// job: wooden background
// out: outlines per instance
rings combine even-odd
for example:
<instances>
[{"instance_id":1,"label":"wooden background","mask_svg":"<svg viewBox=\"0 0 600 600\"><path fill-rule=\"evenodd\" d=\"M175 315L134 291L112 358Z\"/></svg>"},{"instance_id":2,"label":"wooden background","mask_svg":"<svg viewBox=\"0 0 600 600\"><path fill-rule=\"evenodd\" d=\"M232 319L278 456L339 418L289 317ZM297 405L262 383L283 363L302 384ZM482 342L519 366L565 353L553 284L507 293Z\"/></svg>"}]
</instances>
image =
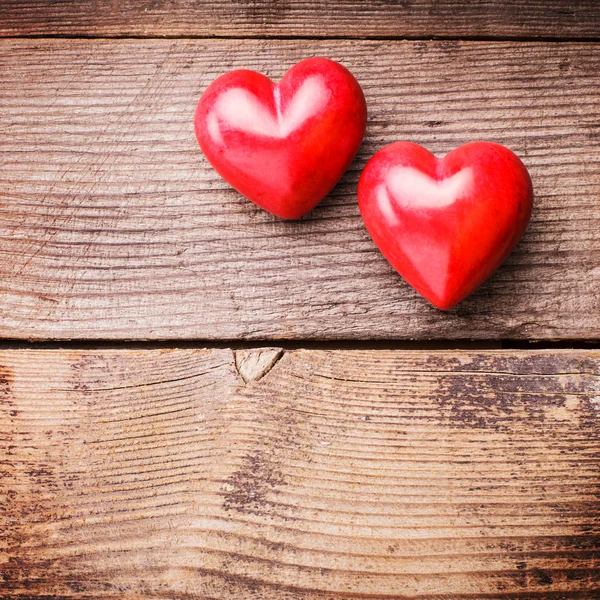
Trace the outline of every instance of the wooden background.
<instances>
[{"instance_id":1,"label":"wooden background","mask_svg":"<svg viewBox=\"0 0 600 600\"><path fill-rule=\"evenodd\" d=\"M303 1L3 0L0 11L0 598L309 600L374 599L597 599L600 594L600 8L597 0L441 0ZM532 174L536 198L531 226L513 255L479 291L448 314L433 309L395 274L368 238L356 206L356 182L365 162L380 146L405 138L442 154L465 142L482 139L504 143L520 155ZM314 55L328 56L348 66L363 86L370 110L366 139L349 171L322 204L299 222L283 222L257 209L219 179L198 150L191 121L198 97L214 77L233 68L252 68L277 79L296 61Z\"/></svg>"}]
</instances>

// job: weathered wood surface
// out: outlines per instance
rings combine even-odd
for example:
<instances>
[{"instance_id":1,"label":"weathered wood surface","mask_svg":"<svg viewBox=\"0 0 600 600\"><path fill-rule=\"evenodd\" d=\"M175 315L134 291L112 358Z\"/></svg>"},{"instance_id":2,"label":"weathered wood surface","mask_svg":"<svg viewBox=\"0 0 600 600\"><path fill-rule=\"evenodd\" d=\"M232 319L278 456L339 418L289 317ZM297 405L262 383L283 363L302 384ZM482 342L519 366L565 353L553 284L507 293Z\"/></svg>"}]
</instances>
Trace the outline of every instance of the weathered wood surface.
<instances>
[{"instance_id":1,"label":"weathered wood surface","mask_svg":"<svg viewBox=\"0 0 600 600\"><path fill-rule=\"evenodd\" d=\"M315 38L331 36L354 37L474 37L503 38L510 37L579 38L598 39L600 35L600 6L596 0L419 0L395 1L325 0L320 2L303 0L236 0L224 2L212 0L178 0L166 2L151 0L63 0L59 2L46 0L3 0L0 6L0 35L153 36L223 36L234 37L297 36Z\"/></svg>"},{"instance_id":2,"label":"weathered wood surface","mask_svg":"<svg viewBox=\"0 0 600 600\"><path fill-rule=\"evenodd\" d=\"M600 45L573 43L348 42L125 40L4 40L0 52L0 243L0 335L11 338L181 339L572 338L600 338L600 93ZM518 153L530 169L536 193L533 221L524 239L499 272L473 296L448 315L433 309L396 275L369 238L356 207L356 182L367 159L384 144L403 139L416 141L441 154L464 142L483 139L504 143ZM197 98L213 78L234 67L251 67L277 78L294 62L309 55L327 55L348 65L365 88L370 117L365 142L348 173L325 201L301 222L283 222L261 211L224 183L200 154L191 125Z\"/></svg>"},{"instance_id":3,"label":"weathered wood surface","mask_svg":"<svg viewBox=\"0 0 600 600\"><path fill-rule=\"evenodd\" d=\"M1 352L0 452L3 458L0 488L0 596L8 598L249 598L274 599L392 598L451 599L597 598L600 591L600 352L566 351L547 352L257 351L255 372L240 376L231 350L5 350ZM279 358L265 370L266 356Z\"/></svg>"}]
</instances>

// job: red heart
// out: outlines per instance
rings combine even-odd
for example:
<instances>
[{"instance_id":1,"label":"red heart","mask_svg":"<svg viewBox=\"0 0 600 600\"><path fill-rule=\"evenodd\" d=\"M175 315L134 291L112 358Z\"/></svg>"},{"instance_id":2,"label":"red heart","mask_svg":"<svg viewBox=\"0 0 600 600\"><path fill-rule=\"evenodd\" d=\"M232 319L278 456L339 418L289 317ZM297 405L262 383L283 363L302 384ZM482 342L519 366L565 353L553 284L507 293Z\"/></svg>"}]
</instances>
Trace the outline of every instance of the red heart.
<instances>
[{"instance_id":1,"label":"red heart","mask_svg":"<svg viewBox=\"0 0 600 600\"><path fill-rule=\"evenodd\" d=\"M349 71L336 62L322 58L311 58L298 63L286 73L280 83L276 84L262 74L247 70L232 71L218 78L205 91L199 101L195 116L195 132L202 151L218 173L238 191L264 209L282 218L291 219L299 218L319 203L345 172L360 146L366 126L366 104L361 87Z\"/></svg>"},{"instance_id":2,"label":"red heart","mask_svg":"<svg viewBox=\"0 0 600 600\"><path fill-rule=\"evenodd\" d=\"M471 293L492 275L514 248L526 230L532 210L533 192L531 181L525 166L515 154L501 145L485 142L469 143L456 149L440 160L418 144L399 142L385 147L376 153L367 164L360 178L358 191L359 205L367 230L388 261L419 293L440 309L449 309Z\"/></svg>"}]
</instances>

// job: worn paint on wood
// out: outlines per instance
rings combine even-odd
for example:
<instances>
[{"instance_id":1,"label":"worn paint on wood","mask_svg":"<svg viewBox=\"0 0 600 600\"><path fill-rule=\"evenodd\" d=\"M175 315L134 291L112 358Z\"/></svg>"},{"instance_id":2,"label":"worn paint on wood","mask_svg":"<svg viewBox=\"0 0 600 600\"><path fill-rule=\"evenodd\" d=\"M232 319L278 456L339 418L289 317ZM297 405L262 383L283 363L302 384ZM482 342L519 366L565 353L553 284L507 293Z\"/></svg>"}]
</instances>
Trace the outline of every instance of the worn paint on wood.
<instances>
[{"instance_id":1,"label":"worn paint on wood","mask_svg":"<svg viewBox=\"0 0 600 600\"><path fill-rule=\"evenodd\" d=\"M329 0L314 2L303 0L230 0L223 2L212 0L178 0L166 2L151 0L65 0L50 2L46 0L4 0L0 6L0 35L157 36L216 36L239 37L294 36L315 38L328 37L410 37L563 38L600 38L600 8L596 0L425 0L381 1Z\"/></svg>"},{"instance_id":2,"label":"worn paint on wood","mask_svg":"<svg viewBox=\"0 0 600 600\"><path fill-rule=\"evenodd\" d=\"M0 586L3 597L106 598L398 598L594 598L600 591L599 553L600 549L600 352L568 351L543 352L298 351L286 351L261 379L247 382L239 376L232 350L5 350L0 353L0 452L3 457L0 484Z\"/></svg>"},{"instance_id":3,"label":"worn paint on wood","mask_svg":"<svg viewBox=\"0 0 600 600\"><path fill-rule=\"evenodd\" d=\"M13 338L170 339L579 338L600 338L600 154L598 142L600 131L600 44L413 42L169 41L4 40L0 54L0 132L2 147L0 174L0 335ZM381 145L404 139L421 143L440 155L465 142L482 139L503 143L520 155L532 173L536 196L533 220L525 238L498 273L473 296L447 315L432 308L398 277L372 243L359 216L355 186L364 163ZM231 68L250 67L278 79L291 64L309 55L327 55L349 66L364 87L370 114L366 140L351 168L327 199L304 220L285 223L261 211L227 186L210 167L197 147L191 123L197 99L212 79Z\"/></svg>"}]
</instances>

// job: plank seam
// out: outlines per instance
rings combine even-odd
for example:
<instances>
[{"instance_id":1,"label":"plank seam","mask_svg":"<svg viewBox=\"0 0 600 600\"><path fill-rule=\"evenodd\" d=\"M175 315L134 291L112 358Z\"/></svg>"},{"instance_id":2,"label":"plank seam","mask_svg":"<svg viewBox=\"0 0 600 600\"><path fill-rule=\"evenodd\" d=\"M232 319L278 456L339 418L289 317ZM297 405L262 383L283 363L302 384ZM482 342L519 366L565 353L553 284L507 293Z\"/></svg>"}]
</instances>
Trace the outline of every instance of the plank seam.
<instances>
[{"instance_id":1,"label":"plank seam","mask_svg":"<svg viewBox=\"0 0 600 600\"><path fill-rule=\"evenodd\" d=\"M95 340L34 341L30 342L12 339L0 339L0 350L66 350L85 351L119 349L123 348L130 349L230 349L234 351L271 348L279 348L281 352L270 366L259 376L264 378L283 356L286 351L305 349L312 350L394 350L455 351L460 350L471 351L490 350L507 351L514 350L535 351L570 350L590 351L600 349L600 339L586 340L515 340L400 340L316 340L304 339L290 340L268 339L253 340L209 339L169 339L152 341L99 339Z\"/></svg>"},{"instance_id":2,"label":"plank seam","mask_svg":"<svg viewBox=\"0 0 600 600\"><path fill-rule=\"evenodd\" d=\"M542 44L555 43L587 43L591 44L600 43L600 37L551 37L511 36L497 37L491 36L359 36L325 35L321 36L309 35L264 35L259 36L197 35L121 35L45 34L4 35L0 34L0 40L25 40L29 39L42 40L48 39L83 40L103 40L107 41L122 40L189 40L208 41L212 40L249 41L263 40L274 41L349 41L423 41L488 42L538 43Z\"/></svg>"}]
</instances>

